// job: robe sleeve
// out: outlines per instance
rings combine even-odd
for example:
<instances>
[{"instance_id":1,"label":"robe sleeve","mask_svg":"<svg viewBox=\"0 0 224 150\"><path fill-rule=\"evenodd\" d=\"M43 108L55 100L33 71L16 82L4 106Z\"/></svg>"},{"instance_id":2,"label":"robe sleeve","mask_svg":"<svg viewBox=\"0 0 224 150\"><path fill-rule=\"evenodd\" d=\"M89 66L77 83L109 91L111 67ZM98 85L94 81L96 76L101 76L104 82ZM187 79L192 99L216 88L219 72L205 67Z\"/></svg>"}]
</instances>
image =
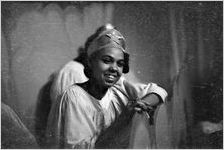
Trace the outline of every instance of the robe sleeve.
<instances>
[{"instance_id":1,"label":"robe sleeve","mask_svg":"<svg viewBox=\"0 0 224 150\"><path fill-rule=\"evenodd\" d=\"M66 91L63 95L61 100L52 107L51 113L49 117L48 126L48 130L47 134L49 146L52 148L93 148L97 137L97 130L96 126L92 120L91 118L91 114L89 113L84 100L83 102L81 97L80 96L77 100L77 95L72 90L70 91Z\"/></svg>"},{"instance_id":2,"label":"robe sleeve","mask_svg":"<svg viewBox=\"0 0 224 150\"><path fill-rule=\"evenodd\" d=\"M141 83L132 83L128 81L123 77L121 77L117 84L114 86L118 89L129 98L129 100L143 99L144 98L148 96L148 95L153 93L159 96L160 99L164 102L165 102L166 98L168 94L167 94L166 90L154 83L143 84Z\"/></svg>"},{"instance_id":3,"label":"robe sleeve","mask_svg":"<svg viewBox=\"0 0 224 150\"><path fill-rule=\"evenodd\" d=\"M87 79L84 74L83 71L83 67L80 63L73 61L72 61L67 64L61 69L55 73L55 77L53 83L52 82L51 93L51 99L52 101L57 100L58 96L60 98L65 90L72 85L76 83L80 83L86 81L87 81Z\"/></svg>"}]
</instances>

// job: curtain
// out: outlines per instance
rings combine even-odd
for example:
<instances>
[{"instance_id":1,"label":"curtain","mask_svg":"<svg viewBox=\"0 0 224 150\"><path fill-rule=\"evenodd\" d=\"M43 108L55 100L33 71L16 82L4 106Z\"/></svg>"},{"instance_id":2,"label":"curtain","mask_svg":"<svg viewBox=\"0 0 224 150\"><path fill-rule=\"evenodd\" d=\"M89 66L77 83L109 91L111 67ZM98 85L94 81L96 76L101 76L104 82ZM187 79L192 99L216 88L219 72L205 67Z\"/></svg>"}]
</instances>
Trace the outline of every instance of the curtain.
<instances>
[{"instance_id":1,"label":"curtain","mask_svg":"<svg viewBox=\"0 0 224 150\"><path fill-rule=\"evenodd\" d=\"M188 114L187 113L192 111L185 110L193 107L190 104L192 100L191 98L191 94L189 90L189 79L187 74L186 67L188 67L186 63L187 51L186 47L187 45L185 31L186 33L185 25L184 14L184 9L185 8L181 7L176 8L175 6L170 6L169 10L170 16L170 31L171 35L172 53L173 55L171 60L173 60L173 64L171 67L171 74L173 93L171 100L172 106L171 126L172 134L171 132L172 138L172 147L177 148L184 148L185 143L183 143L187 141L187 121L191 121L186 118ZM186 107L186 103L187 104L191 107Z\"/></svg>"},{"instance_id":2,"label":"curtain","mask_svg":"<svg viewBox=\"0 0 224 150\"><path fill-rule=\"evenodd\" d=\"M219 78L222 74L222 42L220 41L222 38L222 16L220 12L222 10L220 3L185 3L185 5L181 5L180 3L173 3L169 5L170 32L172 48L172 58L171 56L172 64L170 67L170 73L172 89L172 95L169 108L171 116L170 117L170 127L172 143L172 148L196 148L194 142L202 137L197 136L202 130L196 125L202 118L196 116L203 116L203 112L207 112L212 111L217 113L220 108L214 108L214 105L218 106L216 103L222 99L213 101L214 102L206 103L211 100L212 95L208 96L213 90L217 92L217 87L221 87L215 81L219 80L221 83L223 79ZM206 148L207 143L201 142L199 148ZM209 114L204 118L209 119ZM209 88L209 84L215 84ZM205 89L209 89L206 94ZM219 54L220 58L216 56Z\"/></svg>"}]
</instances>

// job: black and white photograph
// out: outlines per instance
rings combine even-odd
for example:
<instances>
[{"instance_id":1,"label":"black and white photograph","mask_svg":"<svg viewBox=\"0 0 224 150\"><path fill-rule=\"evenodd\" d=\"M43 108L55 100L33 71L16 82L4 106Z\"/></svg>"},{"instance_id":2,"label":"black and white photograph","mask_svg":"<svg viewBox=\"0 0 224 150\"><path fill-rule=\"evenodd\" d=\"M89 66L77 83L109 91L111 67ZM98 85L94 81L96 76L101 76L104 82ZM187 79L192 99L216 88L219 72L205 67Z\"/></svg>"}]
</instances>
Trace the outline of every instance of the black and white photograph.
<instances>
[{"instance_id":1,"label":"black and white photograph","mask_svg":"<svg viewBox=\"0 0 224 150\"><path fill-rule=\"evenodd\" d=\"M223 1L1 1L1 149L7 149L223 149Z\"/></svg>"}]
</instances>

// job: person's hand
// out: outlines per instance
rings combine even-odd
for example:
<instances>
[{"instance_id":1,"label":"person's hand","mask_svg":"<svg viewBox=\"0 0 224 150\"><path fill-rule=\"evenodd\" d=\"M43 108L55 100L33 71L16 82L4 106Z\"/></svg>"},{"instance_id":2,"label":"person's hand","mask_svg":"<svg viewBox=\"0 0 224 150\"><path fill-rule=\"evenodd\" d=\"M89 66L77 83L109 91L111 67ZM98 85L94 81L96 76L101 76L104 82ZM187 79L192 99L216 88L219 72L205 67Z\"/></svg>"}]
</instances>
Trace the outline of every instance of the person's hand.
<instances>
[{"instance_id":1,"label":"person's hand","mask_svg":"<svg viewBox=\"0 0 224 150\"><path fill-rule=\"evenodd\" d=\"M214 123L209 121L203 121L200 123L202 130L202 132L206 134L210 134L215 132L218 131L222 130L222 124L218 123Z\"/></svg>"},{"instance_id":2,"label":"person's hand","mask_svg":"<svg viewBox=\"0 0 224 150\"><path fill-rule=\"evenodd\" d=\"M155 110L155 107L151 106L151 104L146 101L144 101L138 100L140 101L135 101L137 102L133 104L133 108L136 112L141 113L145 111L147 112L151 112Z\"/></svg>"},{"instance_id":3,"label":"person's hand","mask_svg":"<svg viewBox=\"0 0 224 150\"><path fill-rule=\"evenodd\" d=\"M128 107L129 111L134 111L140 113L145 112L149 113L153 112L156 108L156 106L152 106L151 103L147 102L148 101L139 100L137 101L136 101L128 103Z\"/></svg>"},{"instance_id":4,"label":"person's hand","mask_svg":"<svg viewBox=\"0 0 224 150\"><path fill-rule=\"evenodd\" d=\"M127 108L129 108L127 109L133 113L137 112L138 113L146 115L146 116L149 120L149 122L151 125L154 124L154 120L153 116L157 106L159 105L152 105L152 103L147 101L141 100L136 100L138 101L133 101L129 103Z\"/></svg>"},{"instance_id":5,"label":"person's hand","mask_svg":"<svg viewBox=\"0 0 224 150\"><path fill-rule=\"evenodd\" d=\"M150 113L154 111L159 104L161 104L161 102L159 98L156 94L151 94L141 99L140 99L134 101L130 101L128 105L128 109L131 110L133 110L139 113L146 112Z\"/></svg>"}]
</instances>

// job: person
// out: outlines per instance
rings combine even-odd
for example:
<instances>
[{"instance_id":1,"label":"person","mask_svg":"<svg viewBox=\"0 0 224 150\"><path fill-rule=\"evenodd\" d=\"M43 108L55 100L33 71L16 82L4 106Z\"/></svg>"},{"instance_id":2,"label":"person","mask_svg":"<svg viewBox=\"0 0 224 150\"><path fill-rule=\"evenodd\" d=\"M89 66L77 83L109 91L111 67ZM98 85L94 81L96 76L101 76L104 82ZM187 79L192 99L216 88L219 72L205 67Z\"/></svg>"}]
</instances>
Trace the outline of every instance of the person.
<instances>
[{"instance_id":1,"label":"person","mask_svg":"<svg viewBox=\"0 0 224 150\"><path fill-rule=\"evenodd\" d=\"M63 93L67 88L76 83L80 83L85 82L89 79L85 76L84 71L83 60L85 55L84 55L82 46L79 48L80 56L72 60L67 63L61 68L56 72L54 73L54 77L50 90L50 98L52 102L58 100L56 99L60 99Z\"/></svg>"},{"instance_id":2,"label":"person","mask_svg":"<svg viewBox=\"0 0 224 150\"><path fill-rule=\"evenodd\" d=\"M74 84L68 87L58 99L53 102L48 119L46 137L48 148L95 148L95 144L101 134L106 132L109 127L121 117L123 112L127 112L125 114L127 118L136 111L140 113L144 112L148 113L155 109L160 104L165 101L167 94L165 90L154 83L144 84L134 84L126 80L122 75L129 72L129 55L126 50L125 40L121 33L110 24L107 24L97 29L95 33L88 38L85 44L86 55L84 63L84 72L89 80L85 82Z\"/></svg>"}]
</instances>

